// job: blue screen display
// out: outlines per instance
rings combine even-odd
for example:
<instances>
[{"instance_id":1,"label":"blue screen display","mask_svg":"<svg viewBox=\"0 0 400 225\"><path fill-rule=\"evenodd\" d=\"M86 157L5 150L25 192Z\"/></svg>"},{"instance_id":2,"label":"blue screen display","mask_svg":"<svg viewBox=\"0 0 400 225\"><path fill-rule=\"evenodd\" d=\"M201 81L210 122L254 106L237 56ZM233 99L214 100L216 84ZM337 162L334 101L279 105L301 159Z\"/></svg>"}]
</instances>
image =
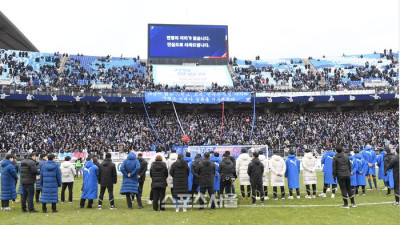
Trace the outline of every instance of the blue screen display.
<instances>
[{"instance_id":1,"label":"blue screen display","mask_svg":"<svg viewBox=\"0 0 400 225\"><path fill-rule=\"evenodd\" d=\"M148 56L155 58L205 58L224 59L228 58L228 30L227 26L205 25L176 25L154 24L148 24Z\"/></svg>"}]
</instances>

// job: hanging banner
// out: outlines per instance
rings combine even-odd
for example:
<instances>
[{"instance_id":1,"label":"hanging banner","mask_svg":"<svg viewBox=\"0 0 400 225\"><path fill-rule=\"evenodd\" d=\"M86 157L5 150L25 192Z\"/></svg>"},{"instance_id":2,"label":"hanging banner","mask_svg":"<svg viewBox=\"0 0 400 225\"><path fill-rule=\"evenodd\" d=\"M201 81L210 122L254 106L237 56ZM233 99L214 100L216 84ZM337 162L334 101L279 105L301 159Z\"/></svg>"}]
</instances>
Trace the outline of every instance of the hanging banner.
<instances>
[{"instance_id":1,"label":"hanging banner","mask_svg":"<svg viewBox=\"0 0 400 225\"><path fill-rule=\"evenodd\" d=\"M218 104L224 102L234 102L251 103L251 92L145 92L145 99L146 103L159 102L171 102L187 104Z\"/></svg>"}]
</instances>

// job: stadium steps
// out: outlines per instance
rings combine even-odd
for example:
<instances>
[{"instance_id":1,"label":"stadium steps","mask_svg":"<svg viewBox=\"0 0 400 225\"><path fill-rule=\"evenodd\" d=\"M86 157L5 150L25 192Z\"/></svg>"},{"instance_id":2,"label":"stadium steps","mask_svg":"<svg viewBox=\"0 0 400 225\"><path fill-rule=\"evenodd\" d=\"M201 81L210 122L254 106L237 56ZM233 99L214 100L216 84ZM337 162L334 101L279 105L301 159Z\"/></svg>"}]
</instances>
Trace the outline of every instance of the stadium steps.
<instances>
[{"instance_id":1,"label":"stadium steps","mask_svg":"<svg viewBox=\"0 0 400 225\"><path fill-rule=\"evenodd\" d=\"M60 68L59 66L58 73L60 74L64 71L66 62L67 62L69 57L65 56L64 55L61 59L60 64Z\"/></svg>"},{"instance_id":2,"label":"stadium steps","mask_svg":"<svg viewBox=\"0 0 400 225\"><path fill-rule=\"evenodd\" d=\"M311 72L315 75L317 72L316 68L314 66L308 59L309 58L302 58L302 61L306 64L312 65L310 67ZM322 79L321 79L320 83L319 81L320 85L324 85L326 84L326 80Z\"/></svg>"},{"instance_id":3,"label":"stadium steps","mask_svg":"<svg viewBox=\"0 0 400 225\"><path fill-rule=\"evenodd\" d=\"M228 64L227 66L229 74L230 74L233 81L236 81L238 79L236 75L235 74L233 67L233 65Z\"/></svg>"}]
</instances>

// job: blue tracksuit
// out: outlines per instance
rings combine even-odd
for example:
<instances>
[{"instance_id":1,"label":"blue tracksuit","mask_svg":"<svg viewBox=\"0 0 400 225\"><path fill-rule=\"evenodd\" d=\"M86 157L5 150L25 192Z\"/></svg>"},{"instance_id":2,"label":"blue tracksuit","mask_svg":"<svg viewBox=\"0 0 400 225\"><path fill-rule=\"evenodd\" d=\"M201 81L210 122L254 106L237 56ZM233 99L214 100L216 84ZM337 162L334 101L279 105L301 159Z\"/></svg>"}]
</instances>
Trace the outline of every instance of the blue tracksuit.
<instances>
[{"instance_id":1,"label":"blue tracksuit","mask_svg":"<svg viewBox=\"0 0 400 225\"><path fill-rule=\"evenodd\" d=\"M189 193L191 191L193 183L193 175L191 171L191 166L193 159L190 157L184 157L184 160L187 164L188 162L189 169L188 184Z\"/></svg>"},{"instance_id":2,"label":"blue tracksuit","mask_svg":"<svg viewBox=\"0 0 400 225\"><path fill-rule=\"evenodd\" d=\"M296 157L295 155L289 155L285 162L286 164L286 168L285 177L287 177L288 181L288 188L291 189L298 189L299 187L299 180L300 166L300 162Z\"/></svg>"},{"instance_id":3,"label":"blue tracksuit","mask_svg":"<svg viewBox=\"0 0 400 225\"><path fill-rule=\"evenodd\" d=\"M361 155L361 154L358 153L354 155L354 157L357 161L357 185L360 186L366 186L366 178L365 170L366 172L368 168L367 168L368 166L365 160Z\"/></svg>"},{"instance_id":4,"label":"blue tracksuit","mask_svg":"<svg viewBox=\"0 0 400 225\"><path fill-rule=\"evenodd\" d=\"M98 173L98 167L91 161L87 161L84 166L83 171L83 187L82 192L81 199L95 199L97 198L98 188L98 179L97 181Z\"/></svg>"},{"instance_id":5,"label":"blue tracksuit","mask_svg":"<svg viewBox=\"0 0 400 225\"><path fill-rule=\"evenodd\" d=\"M350 175L351 185L352 186L357 186L357 161L353 156L349 156L349 159L351 163L351 172L353 172L353 175Z\"/></svg>"},{"instance_id":6,"label":"blue tracksuit","mask_svg":"<svg viewBox=\"0 0 400 225\"><path fill-rule=\"evenodd\" d=\"M377 159L375 151L369 146L365 146L364 150L362 152L362 156L365 160L367 165L366 175L369 175L376 176L376 172L375 165ZM368 165L368 163L371 163L372 165L370 168Z\"/></svg>"},{"instance_id":7,"label":"blue tracksuit","mask_svg":"<svg viewBox=\"0 0 400 225\"><path fill-rule=\"evenodd\" d=\"M379 168L378 173L378 179L384 180L387 178L384 175L384 158L386 154L385 150L384 152L383 150L379 155L377 159L377 164Z\"/></svg>"},{"instance_id":8,"label":"blue tracksuit","mask_svg":"<svg viewBox=\"0 0 400 225\"><path fill-rule=\"evenodd\" d=\"M323 165L323 169L322 170L324 173L324 184L337 184L337 180L334 180L332 170L333 169L332 166L333 159L335 155L334 151L332 150L328 150L323 156L321 160L321 164Z\"/></svg>"},{"instance_id":9,"label":"blue tracksuit","mask_svg":"<svg viewBox=\"0 0 400 225\"><path fill-rule=\"evenodd\" d=\"M216 172L214 178L214 191L220 191L220 179L218 171L219 164L221 161L222 160L218 157L211 156L211 161L215 163L215 170Z\"/></svg>"}]
</instances>

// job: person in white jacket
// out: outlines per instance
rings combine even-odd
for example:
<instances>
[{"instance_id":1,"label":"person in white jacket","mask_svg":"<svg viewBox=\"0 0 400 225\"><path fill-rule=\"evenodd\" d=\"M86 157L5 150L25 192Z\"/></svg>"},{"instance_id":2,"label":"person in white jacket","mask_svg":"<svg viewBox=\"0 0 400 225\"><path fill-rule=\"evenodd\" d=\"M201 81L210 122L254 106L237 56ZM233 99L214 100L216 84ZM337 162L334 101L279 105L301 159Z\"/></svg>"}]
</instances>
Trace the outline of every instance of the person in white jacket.
<instances>
[{"instance_id":1,"label":"person in white jacket","mask_svg":"<svg viewBox=\"0 0 400 225\"><path fill-rule=\"evenodd\" d=\"M157 148L156 153L149 161L148 166L148 170L150 170L152 163L155 162L155 158L158 156L161 156L162 158L162 162L167 163L167 161L164 155L164 152L159 149L158 150ZM153 204L152 203L153 198L153 194L150 188L150 196L148 202L149 205Z\"/></svg>"},{"instance_id":2,"label":"person in white jacket","mask_svg":"<svg viewBox=\"0 0 400 225\"><path fill-rule=\"evenodd\" d=\"M168 173L168 177L167 181L168 185L171 189L171 194L173 190L173 178L169 173L170 170L173 163L175 163L177 161L178 155L176 152L176 150L171 150L171 152L168 159L166 163L167 165Z\"/></svg>"},{"instance_id":3,"label":"person in white jacket","mask_svg":"<svg viewBox=\"0 0 400 225\"><path fill-rule=\"evenodd\" d=\"M61 202L64 203L65 201L65 191L68 186L68 193L69 191L68 199L69 203L72 203L73 190L73 186L74 178L76 174L76 172L75 168L70 161L71 157L66 155L65 160L62 164L61 162L61 171L62 183L61 198Z\"/></svg>"},{"instance_id":4,"label":"person in white jacket","mask_svg":"<svg viewBox=\"0 0 400 225\"><path fill-rule=\"evenodd\" d=\"M284 189L285 182L285 178L286 166L285 162L281 156L277 155L273 155L270 160L269 163L271 175L271 184L273 187L273 200L277 200L277 187L280 186L281 188L281 198L285 200L285 187Z\"/></svg>"},{"instance_id":5,"label":"person in white jacket","mask_svg":"<svg viewBox=\"0 0 400 225\"><path fill-rule=\"evenodd\" d=\"M268 194L269 176L268 177L269 169L269 164L268 160L265 156L263 152L264 151L258 151L259 155L258 157L260 161L264 166L263 181L263 189L265 198L263 199L267 200L269 199Z\"/></svg>"},{"instance_id":6,"label":"person in white jacket","mask_svg":"<svg viewBox=\"0 0 400 225\"><path fill-rule=\"evenodd\" d=\"M251 187L250 184L250 178L248 174L247 175L248 166L251 161L251 159L246 149L242 149L240 154L236 161L236 174L239 179L239 183L242 196L242 199L249 198L250 198ZM246 198L245 190L244 186L247 186L247 196Z\"/></svg>"},{"instance_id":7,"label":"person in white jacket","mask_svg":"<svg viewBox=\"0 0 400 225\"><path fill-rule=\"evenodd\" d=\"M306 187L307 194L304 198L316 198L316 186L317 182L316 167L316 160L309 149L307 149L302 160L303 174L303 184L307 186ZM311 196L310 184L311 186L312 184L313 193Z\"/></svg>"}]
</instances>

